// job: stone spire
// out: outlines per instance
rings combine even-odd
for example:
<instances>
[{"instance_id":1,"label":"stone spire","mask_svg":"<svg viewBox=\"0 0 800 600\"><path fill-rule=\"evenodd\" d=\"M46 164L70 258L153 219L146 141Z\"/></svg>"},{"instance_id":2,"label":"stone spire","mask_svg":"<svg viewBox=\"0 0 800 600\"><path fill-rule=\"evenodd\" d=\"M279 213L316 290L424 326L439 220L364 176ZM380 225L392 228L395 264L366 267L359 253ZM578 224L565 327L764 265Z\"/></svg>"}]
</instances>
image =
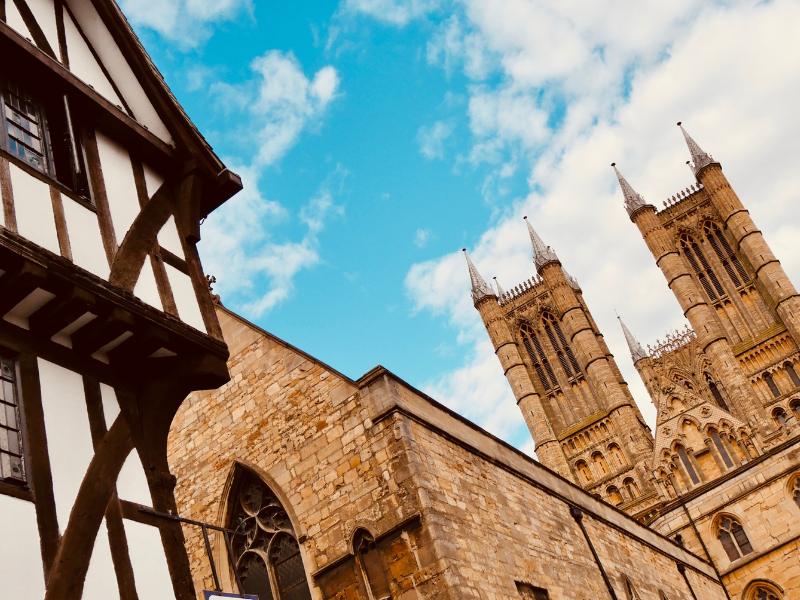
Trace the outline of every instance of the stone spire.
<instances>
[{"instance_id":1,"label":"stone spire","mask_svg":"<svg viewBox=\"0 0 800 600\"><path fill-rule=\"evenodd\" d=\"M620 187L623 193L625 206L629 216L641 208L648 205L644 199L639 193L635 191L625 178L616 167L616 163L610 163L615 172L619 182Z\"/></svg>"},{"instance_id":2,"label":"stone spire","mask_svg":"<svg viewBox=\"0 0 800 600\"><path fill-rule=\"evenodd\" d=\"M558 258L555 252L550 246L546 245L533 228L528 220L526 215L524 219L526 223L530 237L533 250L533 261L538 271L544 266L552 262L558 262Z\"/></svg>"},{"instance_id":3,"label":"stone spire","mask_svg":"<svg viewBox=\"0 0 800 600\"><path fill-rule=\"evenodd\" d=\"M470 277L471 285L471 292L474 303L477 303L484 298L490 296L496 296L495 292L492 289L484 280L473 263L465 247L463 250L466 260Z\"/></svg>"},{"instance_id":4,"label":"stone spire","mask_svg":"<svg viewBox=\"0 0 800 600\"><path fill-rule=\"evenodd\" d=\"M573 290L577 292L581 292L582 291L579 283L576 278L569 273L565 269L564 272L569 283Z\"/></svg>"},{"instance_id":5,"label":"stone spire","mask_svg":"<svg viewBox=\"0 0 800 600\"><path fill-rule=\"evenodd\" d=\"M708 165L716 162L711 155L702 150L699 146L683 127L680 121L677 124L681 130L687 145L690 151L693 163L692 167L695 174L703 168Z\"/></svg>"},{"instance_id":6,"label":"stone spire","mask_svg":"<svg viewBox=\"0 0 800 600\"><path fill-rule=\"evenodd\" d=\"M622 328L634 364L640 360L649 357L647 353L622 320L619 314L616 314Z\"/></svg>"},{"instance_id":7,"label":"stone spire","mask_svg":"<svg viewBox=\"0 0 800 600\"><path fill-rule=\"evenodd\" d=\"M497 289L497 294L498 298L504 295L505 291L500 284L496 276L492 278L494 279L495 285Z\"/></svg>"}]
</instances>

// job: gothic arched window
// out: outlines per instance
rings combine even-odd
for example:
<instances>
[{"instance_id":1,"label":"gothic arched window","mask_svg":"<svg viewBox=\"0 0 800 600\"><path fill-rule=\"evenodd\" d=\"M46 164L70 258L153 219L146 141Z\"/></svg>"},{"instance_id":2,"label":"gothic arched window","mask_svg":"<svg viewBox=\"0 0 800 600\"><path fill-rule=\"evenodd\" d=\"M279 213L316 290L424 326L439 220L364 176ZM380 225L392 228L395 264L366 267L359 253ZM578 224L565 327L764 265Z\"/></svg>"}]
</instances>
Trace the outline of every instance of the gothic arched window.
<instances>
[{"instance_id":1,"label":"gothic arched window","mask_svg":"<svg viewBox=\"0 0 800 600\"><path fill-rule=\"evenodd\" d=\"M727 468L730 468L734 465L727 450L719 434L715 429L711 429L709 433L712 440L723 461Z\"/></svg>"},{"instance_id":2,"label":"gothic arched window","mask_svg":"<svg viewBox=\"0 0 800 600\"><path fill-rule=\"evenodd\" d=\"M795 503L800 509L800 474L796 474L793 479L790 486L790 492Z\"/></svg>"},{"instance_id":3,"label":"gothic arched window","mask_svg":"<svg viewBox=\"0 0 800 600\"><path fill-rule=\"evenodd\" d=\"M752 552L753 548L741 524L735 518L728 516L724 516L719 520L717 536L730 561L734 561Z\"/></svg>"},{"instance_id":4,"label":"gothic arched window","mask_svg":"<svg viewBox=\"0 0 800 600\"><path fill-rule=\"evenodd\" d=\"M619 490L616 486L609 486L606 490L606 494L609 502L617 507L623 503L623 499L621 494Z\"/></svg>"},{"instance_id":5,"label":"gothic arched window","mask_svg":"<svg viewBox=\"0 0 800 600\"><path fill-rule=\"evenodd\" d=\"M595 467L597 472L601 478L606 475L607 475L609 471L607 462L605 458L601 452L594 452L591 457L593 463Z\"/></svg>"},{"instance_id":6,"label":"gothic arched window","mask_svg":"<svg viewBox=\"0 0 800 600\"><path fill-rule=\"evenodd\" d=\"M790 362L784 363L784 368L789 376L791 381L795 387L800 387L800 378L795 370L794 365Z\"/></svg>"},{"instance_id":7,"label":"gothic arched window","mask_svg":"<svg viewBox=\"0 0 800 600\"><path fill-rule=\"evenodd\" d=\"M780 397L781 393L775 382L771 373L766 373L763 375L763 379L766 383L770 391L775 398Z\"/></svg>"},{"instance_id":8,"label":"gothic arched window","mask_svg":"<svg viewBox=\"0 0 800 600\"><path fill-rule=\"evenodd\" d=\"M680 243L684 254L687 260L694 271L701 285L709 297L712 301L716 300L720 297L725 295L725 291L721 285L717 276L711 268L705 256L694 239L684 233L680 238Z\"/></svg>"},{"instance_id":9,"label":"gothic arched window","mask_svg":"<svg viewBox=\"0 0 800 600\"><path fill-rule=\"evenodd\" d=\"M364 583L367 589L370 600L382 600L391 598L390 587L380 552L377 548L374 538L369 532L363 529L358 529L354 535L353 546Z\"/></svg>"},{"instance_id":10,"label":"gothic arched window","mask_svg":"<svg viewBox=\"0 0 800 600\"><path fill-rule=\"evenodd\" d=\"M551 313L547 312L543 314L542 321L544 330L550 342L558 357L560 363L564 371L570 378L580 374L580 369L573 352L565 337L558 321Z\"/></svg>"},{"instance_id":11,"label":"gothic arched window","mask_svg":"<svg viewBox=\"0 0 800 600\"><path fill-rule=\"evenodd\" d=\"M576 469L581 475L585 483L589 483L593 480L593 476L590 469L587 464L584 460L578 460L575 465Z\"/></svg>"},{"instance_id":12,"label":"gothic arched window","mask_svg":"<svg viewBox=\"0 0 800 600\"><path fill-rule=\"evenodd\" d=\"M783 594L776 585L766 581L758 581L750 586L745 596L746 600L783 600Z\"/></svg>"},{"instance_id":13,"label":"gothic arched window","mask_svg":"<svg viewBox=\"0 0 800 600\"><path fill-rule=\"evenodd\" d=\"M790 409L795 413L795 417L800 421L800 399L794 399L790 404Z\"/></svg>"},{"instance_id":14,"label":"gothic arched window","mask_svg":"<svg viewBox=\"0 0 800 600\"><path fill-rule=\"evenodd\" d=\"M682 445L677 445L677 452L680 459L691 480L695 485L700 483L700 479L694 466L686 450Z\"/></svg>"},{"instance_id":15,"label":"gothic arched window","mask_svg":"<svg viewBox=\"0 0 800 600\"><path fill-rule=\"evenodd\" d=\"M624 455L618 444L612 442L607 448L608 452L611 457L615 467L620 468L624 467L626 462Z\"/></svg>"},{"instance_id":16,"label":"gothic arched window","mask_svg":"<svg viewBox=\"0 0 800 600\"><path fill-rule=\"evenodd\" d=\"M260 478L247 469L241 467L232 486L229 504L228 528L232 530L231 537L232 563L235 567L235 575L242 593L258 595L260 600L312 600L299 546L289 517L278 499Z\"/></svg>"},{"instance_id":17,"label":"gothic arched window","mask_svg":"<svg viewBox=\"0 0 800 600\"><path fill-rule=\"evenodd\" d=\"M742 284L747 282L749 278L742 264L716 223L707 222L704 227L704 231L707 238L719 260L735 287L740 287Z\"/></svg>"},{"instance_id":18,"label":"gothic arched window","mask_svg":"<svg viewBox=\"0 0 800 600\"><path fill-rule=\"evenodd\" d=\"M629 477L623 481L623 485L628 493L629 497L633 499L634 498L638 497L639 493L639 489L634 480L634 479Z\"/></svg>"},{"instance_id":19,"label":"gothic arched window","mask_svg":"<svg viewBox=\"0 0 800 600\"><path fill-rule=\"evenodd\" d=\"M535 331L529 322L524 321L520 324L520 328L524 345L538 377L542 384L545 390L549 391L559 386L553 370L545 353L540 340L537 336Z\"/></svg>"},{"instance_id":20,"label":"gothic arched window","mask_svg":"<svg viewBox=\"0 0 800 600\"><path fill-rule=\"evenodd\" d=\"M730 411L715 381L711 377L707 372L705 376L708 388L714 400L720 408L730 413Z\"/></svg>"},{"instance_id":21,"label":"gothic arched window","mask_svg":"<svg viewBox=\"0 0 800 600\"><path fill-rule=\"evenodd\" d=\"M775 420L779 427L784 427L787 423L788 418L784 408L778 407L772 411L772 415L774 420Z\"/></svg>"}]
</instances>

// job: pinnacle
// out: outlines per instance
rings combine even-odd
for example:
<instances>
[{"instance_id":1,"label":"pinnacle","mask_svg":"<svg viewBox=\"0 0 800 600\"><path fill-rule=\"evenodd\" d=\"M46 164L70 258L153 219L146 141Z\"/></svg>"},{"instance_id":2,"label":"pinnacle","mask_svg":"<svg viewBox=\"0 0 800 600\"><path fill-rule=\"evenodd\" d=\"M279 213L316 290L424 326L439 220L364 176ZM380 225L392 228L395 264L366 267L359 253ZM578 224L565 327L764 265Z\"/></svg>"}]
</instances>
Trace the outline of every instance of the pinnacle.
<instances>
[{"instance_id":1,"label":"pinnacle","mask_svg":"<svg viewBox=\"0 0 800 600\"><path fill-rule=\"evenodd\" d=\"M625 206L629 216L647 204L643 197L637 192L633 188L621 173L616 166L616 162L610 164L614 170L623 194Z\"/></svg>"},{"instance_id":2,"label":"pinnacle","mask_svg":"<svg viewBox=\"0 0 800 600\"><path fill-rule=\"evenodd\" d=\"M471 292L474 303L477 303L484 298L490 296L496 296L495 292L486 282L480 274L471 259L465 247L463 249L464 255L467 263L471 285Z\"/></svg>"},{"instance_id":3,"label":"pinnacle","mask_svg":"<svg viewBox=\"0 0 800 600\"><path fill-rule=\"evenodd\" d=\"M526 223L528 230L533 250L533 256L535 267L539 270L548 263L553 262L558 262L558 258L555 252L550 246L546 245L533 228L526 215L524 219Z\"/></svg>"},{"instance_id":4,"label":"pinnacle","mask_svg":"<svg viewBox=\"0 0 800 600\"><path fill-rule=\"evenodd\" d=\"M695 174L708 165L716 162L711 155L704 151L683 127L682 122L678 121L677 125L680 128L691 154L693 164L692 167Z\"/></svg>"},{"instance_id":5,"label":"pinnacle","mask_svg":"<svg viewBox=\"0 0 800 600\"><path fill-rule=\"evenodd\" d=\"M648 357L647 353L622 320L619 314L616 314L621 326L633 360L634 364L643 359Z\"/></svg>"}]
</instances>

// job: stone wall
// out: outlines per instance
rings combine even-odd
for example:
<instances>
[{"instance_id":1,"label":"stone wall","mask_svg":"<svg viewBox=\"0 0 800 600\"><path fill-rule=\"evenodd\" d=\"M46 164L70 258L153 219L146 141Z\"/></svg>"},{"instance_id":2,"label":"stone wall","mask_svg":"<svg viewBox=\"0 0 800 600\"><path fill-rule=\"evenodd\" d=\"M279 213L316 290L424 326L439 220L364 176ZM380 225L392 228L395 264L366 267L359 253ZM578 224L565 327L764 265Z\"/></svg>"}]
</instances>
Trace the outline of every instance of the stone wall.
<instances>
[{"instance_id":1,"label":"stone wall","mask_svg":"<svg viewBox=\"0 0 800 600\"><path fill-rule=\"evenodd\" d=\"M795 502L789 487L795 476L800 475L800 438L794 438L728 477L717 482L713 486L685 499L685 508L679 503L651 525L666 535L680 534L689 549L704 557L706 549L721 575L732 597L739 598L751 582L760 579L772 581L788 592L796 593L800 588L800 508ZM718 540L718 521L721 515L729 515L741 522L754 551L732 563Z\"/></svg>"},{"instance_id":2,"label":"stone wall","mask_svg":"<svg viewBox=\"0 0 800 600\"><path fill-rule=\"evenodd\" d=\"M221 309L219 317L231 352L231 381L219 390L191 395L176 418L171 437L171 466L178 479L176 495L182 516L214 524L225 524L225 500L235 463L243 464L259 475L281 500L292 521L315 599L367 600L361 564L353 557L352 539L359 527L373 535L392 599L458 599L519 600L516 581L546 588L553 600L594 600L608 596L604 581L580 527L570 513L570 507L580 508L588 535L620 598L624 598L622 575L630 577L645 599L662 590L671 598L689 597L686 583L676 568L682 564L700 600L725 598L708 565L421 394L380 367L355 382L309 356ZM185 527L197 591L212 587L211 571L198 527ZM211 538L224 590L234 589L222 539Z\"/></svg>"}]
</instances>

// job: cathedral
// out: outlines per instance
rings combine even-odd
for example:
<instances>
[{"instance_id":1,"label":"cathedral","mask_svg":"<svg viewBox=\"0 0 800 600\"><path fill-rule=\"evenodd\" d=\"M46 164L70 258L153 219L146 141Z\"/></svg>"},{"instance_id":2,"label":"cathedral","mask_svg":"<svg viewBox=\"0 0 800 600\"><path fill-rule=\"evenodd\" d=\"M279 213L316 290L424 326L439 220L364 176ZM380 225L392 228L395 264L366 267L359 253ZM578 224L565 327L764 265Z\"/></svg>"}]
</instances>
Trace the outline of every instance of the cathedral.
<instances>
[{"instance_id":1,"label":"cathedral","mask_svg":"<svg viewBox=\"0 0 800 600\"><path fill-rule=\"evenodd\" d=\"M646 348L622 325L635 366L658 409L655 435L646 425L580 289L529 223L536 275L507 292L489 286L466 255L473 298L536 445L537 461L441 404L381 365L354 379L229 310L212 293L197 248L205 218L243 188L241 179L227 168L186 115L114 0L0 0L0 453L0 597L24 600L213 600L235 598L254 600L792 600L800 596L800 365L800 298L714 159L685 132L697 181L658 212L617 172L624 203L692 326Z\"/></svg>"},{"instance_id":2,"label":"cathedral","mask_svg":"<svg viewBox=\"0 0 800 600\"><path fill-rule=\"evenodd\" d=\"M528 222L537 275L507 292L489 287L467 255L473 298L531 434L541 463L710 562L732 598L757 599L788 598L800 593L800 376L800 296L717 163L678 123L687 145L696 182L667 201L660 212L639 194L612 163L629 217L638 228L690 325L645 349L620 318L620 323L635 366L657 410L655 434L645 423L589 309L578 282L565 271L554 249L546 245Z\"/></svg>"}]
</instances>

